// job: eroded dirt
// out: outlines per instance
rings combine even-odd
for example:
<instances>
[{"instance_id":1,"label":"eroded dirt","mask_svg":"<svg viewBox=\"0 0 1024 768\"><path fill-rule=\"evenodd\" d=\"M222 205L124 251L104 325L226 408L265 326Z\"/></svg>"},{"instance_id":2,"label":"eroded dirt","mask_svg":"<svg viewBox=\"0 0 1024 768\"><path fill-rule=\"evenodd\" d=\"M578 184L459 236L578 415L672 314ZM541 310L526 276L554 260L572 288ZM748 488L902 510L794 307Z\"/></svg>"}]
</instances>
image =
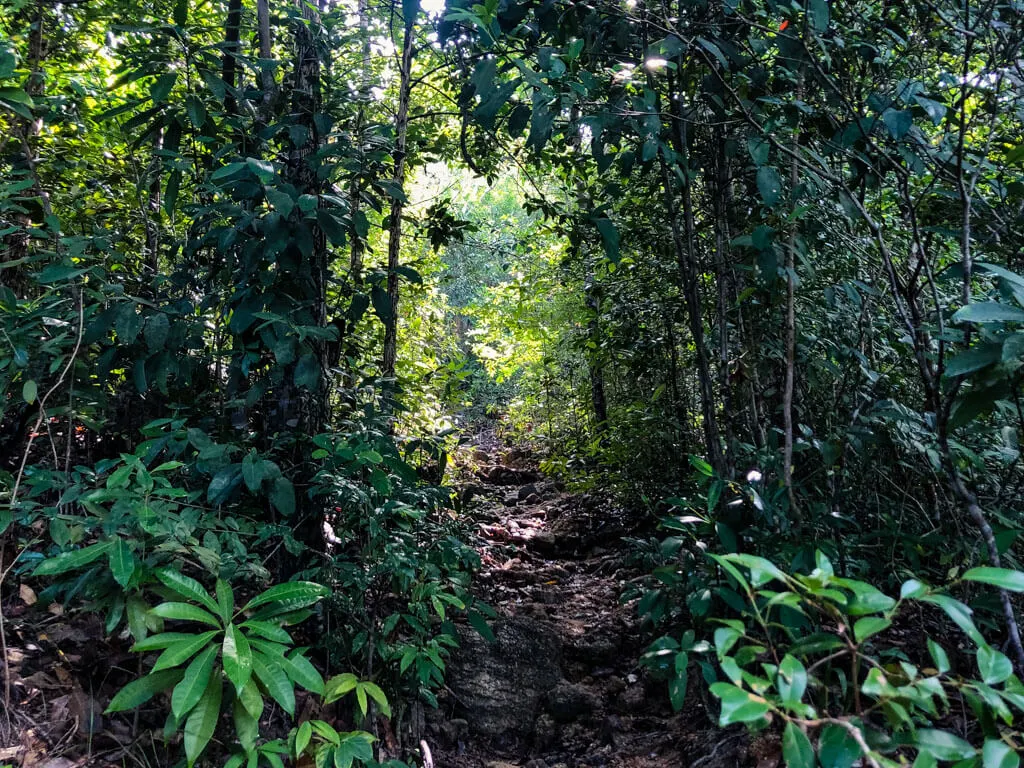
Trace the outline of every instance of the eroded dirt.
<instances>
[{"instance_id":1,"label":"eroded dirt","mask_svg":"<svg viewBox=\"0 0 1024 768\"><path fill-rule=\"evenodd\" d=\"M514 666L505 687L524 686L517 704L528 712L518 711L507 732L497 734L490 714L482 727L474 721L474 707L482 712L480 699L460 700L460 689L477 696L477 688L465 686L461 678L488 674L483 683L502 687L490 667L510 662L482 657L476 640L455 667L439 712L427 719L436 765L457 768L574 768L578 766L683 766L739 764L739 740L723 744L721 731L714 735L699 701L677 714L671 712L665 684L650 680L636 663L647 643L637 621L635 605L619 600L628 581L641 575L626 563L627 548L622 541L636 526L630 515L600 495L576 495L536 473L523 455L476 452L474 477L463 485L463 495L471 497L466 510L475 520L484 568L477 578L477 593L499 612L495 625L523 632L536 622L536 634L554 634L560 646L561 680L533 701L530 676ZM534 723L524 734L519 726L524 715ZM496 691L499 700L504 701L509 691ZM513 665L530 664L525 660L514 660Z\"/></svg>"}]
</instances>

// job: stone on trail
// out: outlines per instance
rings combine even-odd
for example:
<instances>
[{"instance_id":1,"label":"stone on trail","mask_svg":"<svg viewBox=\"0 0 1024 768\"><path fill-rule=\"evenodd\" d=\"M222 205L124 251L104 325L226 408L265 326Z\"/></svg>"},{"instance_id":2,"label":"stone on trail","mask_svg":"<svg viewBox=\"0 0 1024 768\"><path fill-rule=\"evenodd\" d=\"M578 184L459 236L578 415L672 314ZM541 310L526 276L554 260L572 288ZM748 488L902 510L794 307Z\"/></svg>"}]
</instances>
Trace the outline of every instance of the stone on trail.
<instances>
[{"instance_id":1,"label":"stone on trail","mask_svg":"<svg viewBox=\"0 0 1024 768\"><path fill-rule=\"evenodd\" d=\"M473 731L486 737L504 736L527 737L532 734L535 720L540 710L542 698L562 680L560 642L557 634L547 625L532 619L517 617L494 622L495 642L491 643L469 628L459 627L459 646L449 670L448 683L454 694L461 714L467 718Z\"/></svg>"}]
</instances>

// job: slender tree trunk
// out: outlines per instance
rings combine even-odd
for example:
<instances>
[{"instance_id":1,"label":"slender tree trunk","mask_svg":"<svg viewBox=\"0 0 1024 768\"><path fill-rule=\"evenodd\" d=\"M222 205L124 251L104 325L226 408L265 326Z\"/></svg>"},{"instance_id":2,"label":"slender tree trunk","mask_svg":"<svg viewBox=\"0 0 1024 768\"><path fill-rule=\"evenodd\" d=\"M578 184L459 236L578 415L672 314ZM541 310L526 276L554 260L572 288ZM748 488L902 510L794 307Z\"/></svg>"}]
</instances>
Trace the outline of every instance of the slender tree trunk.
<instances>
[{"instance_id":1,"label":"slender tree trunk","mask_svg":"<svg viewBox=\"0 0 1024 768\"><path fill-rule=\"evenodd\" d=\"M598 436L603 436L607 433L608 419L604 366L600 359L600 320L601 302L591 257L587 256L586 274L584 287L586 304L590 317L588 324L588 337L595 346L587 355L591 392L591 397L595 421L595 430Z\"/></svg>"},{"instance_id":2,"label":"slender tree trunk","mask_svg":"<svg viewBox=\"0 0 1024 768\"><path fill-rule=\"evenodd\" d=\"M790 511L794 521L799 524L800 514L793 488L792 473L794 435L793 414L793 398L796 362L795 355L796 324L795 315L795 270L796 226L794 222L787 241L785 259L786 281L785 342L786 358L783 397L784 446L783 465L783 482L786 489L790 506ZM793 159L790 170L790 184L791 190L795 189L798 179L798 167Z\"/></svg>"},{"instance_id":3,"label":"slender tree trunk","mask_svg":"<svg viewBox=\"0 0 1024 768\"><path fill-rule=\"evenodd\" d=\"M18 262L18 266L9 266L0 270L0 284L11 289L19 297L26 297L29 287L23 262L29 255L29 237L28 228L34 223L29 213L13 212L10 218L18 230L4 236L0 250L0 263ZM45 207L49 203L45 191L40 187L35 169L37 161L36 148L37 139L42 129L42 118L12 117L10 148L10 164L13 170L25 172L35 180L35 191ZM44 0L37 0L35 6L24 11L25 19L28 23L28 63L30 71L24 89L29 96L34 98L44 94L45 82L42 65L45 55L45 40L46 6Z\"/></svg>"},{"instance_id":4,"label":"slender tree trunk","mask_svg":"<svg viewBox=\"0 0 1024 768\"><path fill-rule=\"evenodd\" d=\"M403 202L398 196L391 202L388 251L387 297L390 311L385 320L385 331L383 347L382 376L387 379L394 378L397 359L397 336L399 293L399 272L401 249ZM398 190L404 189L408 124L408 114L411 90L415 16L404 20L404 34L401 57L398 107L395 122L394 183Z\"/></svg>"},{"instance_id":5,"label":"slender tree trunk","mask_svg":"<svg viewBox=\"0 0 1024 768\"><path fill-rule=\"evenodd\" d=\"M730 374L729 307L732 303L732 285L729 261L729 244L730 238L728 201L730 184L728 161L725 150L725 139L721 129L716 129L714 138L715 152L715 182L714 187L715 262L717 297L719 389L724 415L722 426L722 435L724 444L723 465L725 478L732 479L735 473L733 454L732 420L733 410L732 393L729 378Z\"/></svg>"},{"instance_id":6,"label":"slender tree trunk","mask_svg":"<svg viewBox=\"0 0 1024 768\"><path fill-rule=\"evenodd\" d=\"M234 91L237 87L237 58L240 53L240 41L242 6L242 0L229 0L224 33L224 46L222 54L222 78L227 86L224 102L226 112L232 116L237 114L237 102Z\"/></svg>"},{"instance_id":7,"label":"slender tree trunk","mask_svg":"<svg viewBox=\"0 0 1024 768\"><path fill-rule=\"evenodd\" d=\"M276 84L273 73L269 63L273 55L273 41L270 21L269 0L256 0L257 16L258 55L261 61L260 70L260 83L262 94L261 102L258 109L258 123L264 126L268 122L272 108L273 100L276 94Z\"/></svg>"},{"instance_id":8,"label":"slender tree trunk","mask_svg":"<svg viewBox=\"0 0 1024 768\"><path fill-rule=\"evenodd\" d=\"M362 133L364 126L366 105L369 100L372 80L372 65L369 29L368 0L358 0L358 11L360 34L362 45L362 68L359 92L359 104L353 132L354 138L358 145L358 152L361 158L363 143ZM363 262L366 242L356 229L356 223L361 213L362 184L360 178L357 174L352 183L349 197L351 218L353 222L353 230L350 236L350 280L357 289L363 285Z\"/></svg>"}]
</instances>

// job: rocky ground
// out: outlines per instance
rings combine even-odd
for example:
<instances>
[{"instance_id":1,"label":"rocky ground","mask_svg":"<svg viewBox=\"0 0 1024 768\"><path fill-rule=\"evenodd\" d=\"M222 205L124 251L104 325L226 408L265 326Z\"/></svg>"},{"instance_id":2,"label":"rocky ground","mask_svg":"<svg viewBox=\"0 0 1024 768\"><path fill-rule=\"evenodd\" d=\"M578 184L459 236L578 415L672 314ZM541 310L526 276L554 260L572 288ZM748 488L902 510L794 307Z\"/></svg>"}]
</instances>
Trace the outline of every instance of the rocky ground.
<instances>
[{"instance_id":1,"label":"rocky ground","mask_svg":"<svg viewBox=\"0 0 1024 768\"><path fill-rule=\"evenodd\" d=\"M476 451L475 477L462 488L468 511L476 522L484 568L477 580L479 595L498 611L492 643L467 627L448 677L448 689L438 713L426 715L436 765L452 768L574 768L578 766L734 766L746 761L737 738L723 745L724 733L712 729L698 700L677 715L672 714L665 685L648 679L636 663L645 645L633 605L619 601L626 582L641 575L626 564L627 551L621 539L634 528L629 516L602 497L567 493L558 483L542 478L521 454Z\"/></svg>"}]
</instances>

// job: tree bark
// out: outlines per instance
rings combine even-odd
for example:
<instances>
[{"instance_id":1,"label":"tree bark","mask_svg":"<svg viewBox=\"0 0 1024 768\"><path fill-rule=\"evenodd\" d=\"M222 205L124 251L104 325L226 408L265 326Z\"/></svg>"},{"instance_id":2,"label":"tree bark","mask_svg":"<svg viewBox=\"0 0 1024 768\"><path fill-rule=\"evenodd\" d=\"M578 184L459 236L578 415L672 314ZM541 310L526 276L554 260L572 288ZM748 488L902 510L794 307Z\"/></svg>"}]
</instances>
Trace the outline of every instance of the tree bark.
<instances>
[{"instance_id":1,"label":"tree bark","mask_svg":"<svg viewBox=\"0 0 1024 768\"><path fill-rule=\"evenodd\" d=\"M382 375L385 379L394 379L397 359L397 335L399 296L399 277L398 268L400 263L402 228L403 200L397 195L393 198L390 210L387 285L387 304L390 310L384 322L385 330L383 346ZM408 114L411 91L411 72L413 56L415 16L404 19L404 33L400 65L400 80L398 106L395 121L395 146L393 151L394 181L397 190L404 189L407 150Z\"/></svg>"}]
</instances>

